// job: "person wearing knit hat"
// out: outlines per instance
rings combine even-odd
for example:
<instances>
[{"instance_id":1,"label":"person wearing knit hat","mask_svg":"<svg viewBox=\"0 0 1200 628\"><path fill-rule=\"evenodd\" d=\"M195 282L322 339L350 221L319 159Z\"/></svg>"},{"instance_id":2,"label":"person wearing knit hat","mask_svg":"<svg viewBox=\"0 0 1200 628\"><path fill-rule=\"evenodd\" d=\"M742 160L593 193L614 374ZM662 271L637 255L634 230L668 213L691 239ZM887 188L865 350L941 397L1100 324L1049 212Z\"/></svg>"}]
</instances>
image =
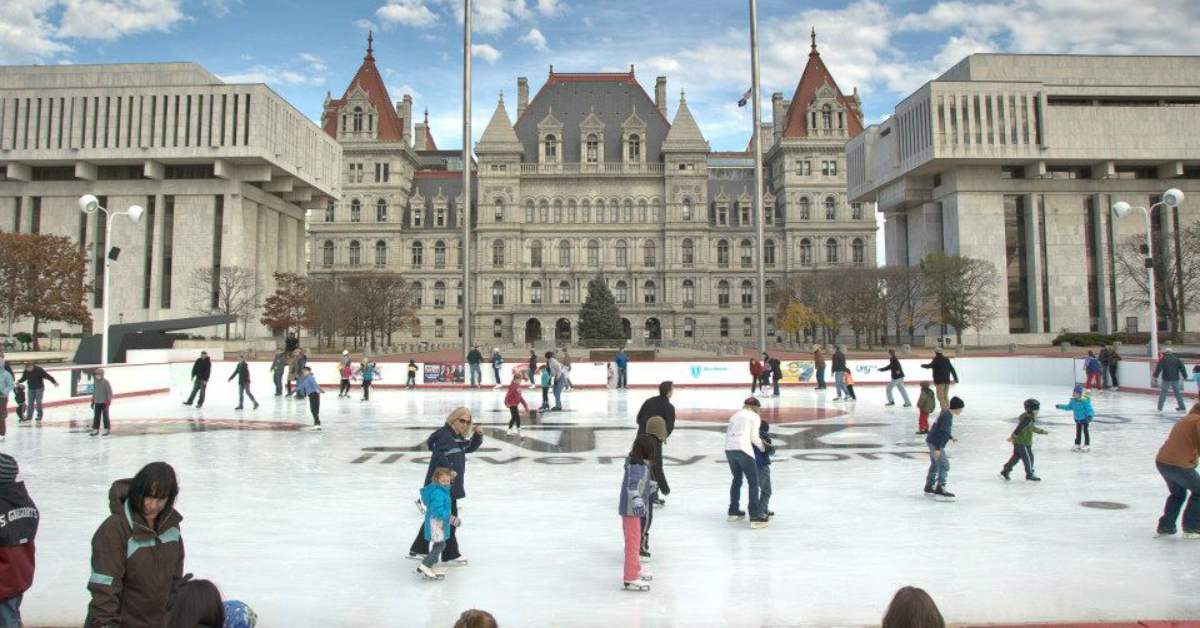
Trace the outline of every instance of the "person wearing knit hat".
<instances>
[{"instance_id":1,"label":"person wearing knit hat","mask_svg":"<svg viewBox=\"0 0 1200 628\"><path fill-rule=\"evenodd\" d=\"M5 513L5 524L0 529L0 579L0 626L21 626L20 609L23 595L32 585L35 566L35 539L38 529L39 513L23 482L15 481L19 470L17 461L9 455L0 454L0 512Z\"/></svg>"},{"instance_id":2,"label":"person wearing knit hat","mask_svg":"<svg viewBox=\"0 0 1200 628\"><path fill-rule=\"evenodd\" d=\"M1074 386L1071 399L1066 404L1056 404L1055 408L1072 412L1076 423L1076 436L1072 450L1078 452L1090 452L1090 424L1095 415L1091 401L1083 386L1078 384Z\"/></svg>"},{"instance_id":3,"label":"person wearing knit hat","mask_svg":"<svg viewBox=\"0 0 1200 628\"><path fill-rule=\"evenodd\" d=\"M926 437L926 441L930 454L930 464L924 490L926 495L942 498L948 500L953 500L956 496L945 489L950 466L948 454L946 448L949 443L958 441L952 435L953 418L961 414L965 404L959 397L955 396L949 400L949 407L943 409Z\"/></svg>"},{"instance_id":4,"label":"person wearing knit hat","mask_svg":"<svg viewBox=\"0 0 1200 628\"><path fill-rule=\"evenodd\" d=\"M750 518L752 530L768 526L768 519L762 511L759 499L758 474L754 456L754 448L765 449L759 435L761 420L759 415L760 403L758 399L752 396L744 400L742 409L732 415L726 428L725 452L732 476L728 514L729 521L739 521L747 514L739 509L741 487L744 476L748 485Z\"/></svg>"},{"instance_id":5,"label":"person wearing knit hat","mask_svg":"<svg viewBox=\"0 0 1200 628\"><path fill-rule=\"evenodd\" d=\"M663 464L662 452L663 444L668 437L668 431L665 419L661 416L652 416L646 422L646 430L635 439L647 439L653 449L653 455L649 460L652 474L655 484L655 489L651 493L651 499L647 502L646 515L641 518L642 529L640 555L644 558L650 558L649 545L649 530L653 520L653 512L658 493L669 495L670 489L666 479Z\"/></svg>"},{"instance_id":6,"label":"person wearing knit hat","mask_svg":"<svg viewBox=\"0 0 1200 628\"><path fill-rule=\"evenodd\" d=\"M244 602L237 600L229 600L224 602L224 628L255 628L257 621L257 614Z\"/></svg>"},{"instance_id":7,"label":"person wearing knit hat","mask_svg":"<svg viewBox=\"0 0 1200 628\"><path fill-rule=\"evenodd\" d=\"M618 504L618 512L621 517L624 542L623 585L626 591L649 591L652 577L642 572L638 548L642 538L642 521L647 515L655 484L651 469L655 455L655 438L647 431L637 436L625 461L621 491Z\"/></svg>"}]
</instances>

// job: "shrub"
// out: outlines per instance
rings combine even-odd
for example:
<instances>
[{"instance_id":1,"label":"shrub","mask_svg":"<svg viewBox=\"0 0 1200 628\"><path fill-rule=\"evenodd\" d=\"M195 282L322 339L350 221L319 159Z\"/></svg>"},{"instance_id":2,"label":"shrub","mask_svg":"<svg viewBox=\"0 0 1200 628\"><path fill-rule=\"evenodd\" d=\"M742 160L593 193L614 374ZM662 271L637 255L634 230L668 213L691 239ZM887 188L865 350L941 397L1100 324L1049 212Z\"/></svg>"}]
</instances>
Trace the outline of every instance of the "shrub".
<instances>
[{"instance_id":1,"label":"shrub","mask_svg":"<svg viewBox=\"0 0 1200 628\"><path fill-rule=\"evenodd\" d=\"M1073 346L1081 347L1105 345L1111 344L1118 341L1125 342L1120 335L1109 335L1096 333L1066 332L1056 337L1051 343L1055 346L1059 346L1064 342L1068 342Z\"/></svg>"}]
</instances>

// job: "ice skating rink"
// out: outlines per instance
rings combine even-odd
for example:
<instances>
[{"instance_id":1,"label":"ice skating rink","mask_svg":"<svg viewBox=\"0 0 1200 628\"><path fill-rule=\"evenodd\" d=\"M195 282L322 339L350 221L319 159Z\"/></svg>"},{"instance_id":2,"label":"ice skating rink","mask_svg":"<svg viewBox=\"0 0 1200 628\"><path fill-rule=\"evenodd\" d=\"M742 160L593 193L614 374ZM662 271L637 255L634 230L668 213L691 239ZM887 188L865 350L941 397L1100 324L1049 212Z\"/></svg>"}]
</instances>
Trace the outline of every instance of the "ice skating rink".
<instances>
[{"instance_id":1,"label":"ice skating rink","mask_svg":"<svg viewBox=\"0 0 1200 628\"><path fill-rule=\"evenodd\" d=\"M503 391L375 391L370 402L323 395L324 433L308 433L307 403L272 397L260 383L260 410L235 412L235 388L213 382L203 411L181 406L181 396L120 398L113 406L114 435L103 440L86 435L86 405L50 408L42 428L18 428L10 411L8 439L0 448L20 460L22 477L42 512L35 582L22 607L27 625L79 625L85 616L91 535L108 512L107 491L112 479L130 476L147 461L166 460L179 472L187 571L216 582L226 597L247 600L265 626L449 626L466 607L490 610L504 626L698 626L877 625L894 590L907 583L928 589L950 623L1193 618L1200 616L1200 541L1153 538L1166 492L1154 465L1154 455L1179 412L1157 413L1149 395L1098 393L1091 453L1071 452L1074 429L1070 414L1052 408L1068 399L1070 388L962 384L952 390L968 404L956 424L949 489L959 494L957 503L934 502L920 493L928 460L912 409L883 407L883 387L860 386L857 405L831 403L832 394L793 387L763 405L779 450L773 473L775 521L764 531L725 521L730 476L723 454L723 422L748 393L742 388L680 388L673 398L680 420L665 447L671 494L655 513L651 539L653 587L647 594L621 591L622 534L617 509L622 459L635 436L633 416L652 390L566 392L563 410L525 427L524 438L506 437ZM421 519L413 504L425 470L424 439L456 405L468 405L485 428L485 445L469 458L459 540L469 566L448 568L445 582L423 582L405 554ZM1040 425L1052 433L1034 439L1039 484L1025 481L1019 466L1008 484L997 477L1023 398L1042 400ZM536 408L541 390L525 395Z\"/></svg>"}]
</instances>

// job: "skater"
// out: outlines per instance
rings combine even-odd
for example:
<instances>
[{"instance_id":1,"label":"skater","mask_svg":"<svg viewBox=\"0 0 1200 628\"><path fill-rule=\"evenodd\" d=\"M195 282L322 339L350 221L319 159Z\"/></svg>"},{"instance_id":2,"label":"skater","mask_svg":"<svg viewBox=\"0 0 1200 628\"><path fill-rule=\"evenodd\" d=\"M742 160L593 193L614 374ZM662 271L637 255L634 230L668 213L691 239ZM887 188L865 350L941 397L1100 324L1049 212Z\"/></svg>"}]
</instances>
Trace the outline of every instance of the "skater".
<instances>
[{"instance_id":1,"label":"skater","mask_svg":"<svg viewBox=\"0 0 1200 628\"><path fill-rule=\"evenodd\" d=\"M763 448L755 447L754 451L760 492L759 502L761 511L769 521L775 515L769 508L769 504L772 493L771 472L771 458L776 450L772 443L769 433L769 425L764 419L759 426L759 439L763 444Z\"/></svg>"},{"instance_id":2,"label":"skater","mask_svg":"<svg viewBox=\"0 0 1200 628\"><path fill-rule=\"evenodd\" d=\"M826 361L821 346L815 344L814 349L814 371L816 379L816 390L822 390L826 389L825 374Z\"/></svg>"},{"instance_id":3,"label":"skater","mask_svg":"<svg viewBox=\"0 0 1200 628\"><path fill-rule=\"evenodd\" d=\"M470 382L469 387L478 389L481 378L481 373L480 366L482 357L477 345L471 347L467 355L467 361L469 366L470 376Z\"/></svg>"},{"instance_id":4,"label":"skater","mask_svg":"<svg viewBox=\"0 0 1200 628\"><path fill-rule=\"evenodd\" d=\"M1036 433L1045 435L1049 433L1033 425L1040 409L1040 401L1031 398L1024 402L1024 413L1019 417L1017 426L1008 440L1013 446L1013 452L1008 461L1003 465L1000 475L1006 481L1010 481L1010 473L1019 460L1024 466L1026 481L1041 481L1034 471L1034 457L1032 447L1033 434Z\"/></svg>"},{"instance_id":5,"label":"skater","mask_svg":"<svg viewBox=\"0 0 1200 628\"><path fill-rule=\"evenodd\" d=\"M757 470L754 457L754 448L764 448L759 436L760 415L760 401L752 396L744 400L742 409L731 416L726 431L725 452L732 476L728 514L729 521L739 521L747 514L739 508L741 486L744 475L748 486L751 529L765 528L768 524L768 519L763 513L759 499L759 487Z\"/></svg>"},{"instance_id":6,"label":"skater","mask_svg":"<svg viewBox=\"0 0 1200 628\"><path fill-rule=\"evenodd\" d=\"M304 374L307 367L307 356L304 349L297 349L296 365L297 383L300 377ZM296 398L300 399L304 396L297 392ZM307 372L311 373L311 369Z\"/></svg>"},{"instance_id":7,"label":"skater","mask_svg":"<svg viewBox=\"0 0 1200 628\"><path fill-rule=\"evenodd\" d=\"M24 593L29 589L32 583L35 569L35 538L38 530L39 512L23 482L16 481L19 469L17 461L9 455L0 454L0 508L6 514L4 527L0 527L0 616L0 626L15 628L21 626L20 607ZM1 377L9 375L1 370Z\"/></svg>"},{"instance_id":8,"label":"skater","mask_svg":"<svg viewBox=\"0 0 1200 628\"><path fill-rule=\"evenodd\" d=\"M553 351L547 351L545 355L547 362L547 366L553 379L554 406L549 410L554 411L561 411L561 395L564 384L563 368L561 364L557 359Z\"/></svg>"},{"instance_id":9,"label":"skater","mask_svg":"<svg viewBox=\"0 0 1200 628\"><path fill-rule=\"evenodd\" d=\"M474 425L470 411L464 407L459 407L450 412L444 425L432 433L426 442L431 454L424 485L428 485L436 468L444 466L455 471L451 493L451 515L457 517L458 513L457 501L465 498L465 475L466 455L479 449L483 441L482 428ZM468 565L467 559L461 556L458 545L460 535L453 535L448 540L446 546L441 553L442 562L458 565ZM430 551L428 540L424 536L423 524L409 550L409 558L424 558Z\"/></svg>"},{"instance_id":10,"label":"skater","mask_svg":"<svg viewBox=\"0 0 1200 628\"><path fill-rule=\"evenodd\" d=\"M928 420L930 415L935 408L935 396L933 391L928 382L920 382L920 393L917 404L918 412L918 429L916 434L921 435L927 434L929 429Z\"/></svg>"},{"instance_id":11,"label":"skater","mask_svg":"<svg viewBox=\"0 0 1200 628\"><path fill-rule=\"evenodd\" d=\"M169 618L166 624L167 628L213 628L226 626L226 615L220 592L214 583L208 580L185 578L172 595Z\"/></svg>"},{"instance_id":12,"label":"skater","mask_svg":"<svg viewBox=\"0 0 1200 628\"><path fill-rule=\"evenodd\" d=\"M294 397L294 389L298 380L300 375L299 360L299 355L295 352L288 352L287 357L286 395L289 399Z\"/></svg>"},{"instance_id":13,"label":"skater","mask_svg":"<svg viewBox=\"0 0 1200 628\"><path fill-rule=\"evenodd\" d=\"M511 435L515 434L521 436L521 426L520 413L518 409L518 405L524 408L527 413L531 413L532 418L532 411L528 405L520 391L522 379L521 373L514 373L512 380L505 395L504 402L510 413L510 421L507 429L506 434Z\"/></svg>"},{"instance_id":14,"label":"skater","mask_svg":"<svg viewBox=\"0 0 1200 628\"><path fill-rule=\"evenodd\" d=\"M673 382L668 380L660 383L658 388L659 394L644 401L637 414L636 419L639 434L646 431L646 424L650 417L659 416L664 418L668 437L673 432L676 420L675 409L669 400L673 394Z\"/></svg>"},{"instance_id":15,"label":"skater","mask_svg":"<svg viewBox=\"0 0 1200 628\"><path fill-rule=\"evenodd\" d=\"M19 424L23 424L27 425L31 418L26 414L25 407L26 397L24 385L20 384L16 384L13 389L13 397Z\"/></svg>"},{"instance_id":16,"label":"skater","mask_svg":"<svg viewBox=\"0 0 1200 628\"><path fill-rule=\"evenodd\" d=\"M943 349L936 347L934 357L929 364L921 364L922 368L931 369L940 410L946 410L949 403L948 393L952 380L956 385L959 381L957 373L949 359L945 357Z\"/></svg>"},{"instance_id":17,"label":"skater","mask_svg":"<svg viewBox=\"0 0 1200 628\"><path fill-rule=\"evenodd\" d=\"M191 372L191 377L193 381L193 387L189 396L183 405L191 405L195 400L197 408L201 408L205 400L206 387L211 374L211 361L206 351L201 351L200 355L194 362Z\"/></svg>"},{"instance_id":18,"label":"skater","mask_svg":"<svg viewBox=\"0 0 1200 628\"><path fill-rule=\"evenodd\" d=\"M1185 406L1181 392L1181 380L1187 378L1186 370L1179 358L1175 356L1172 348L1166 348L1153 373L1153 379L1161 376L1157 410L1161 412L1169 390L1173 391L1177 404L1176 411L1185 411Z\"/></svg>"},{"instance_id":19,"label":"skater","mask_svg":"<svg viewBox=\"0 0 1200 628\"><path fill-rule=\"evenodd\" d=\"M300 374L296 387L296 394L297 398L302 398L307 397L309 403L309 407L313 420L313 424L308 431L322 431L322 427L319 415L320 413L320 396L323 392L317 383L310 367L305 367Z\"/></svg>"},{"instance_id":20,"label":"skater","mask_svg":"<svg viewBox=\"0 0 1200 628\"><path fill-rule=\"evenodd\" d=\"M1101 388L1106 389L1111 386L1110 367L1112 363L1110 348L1106 345L1102 345L1098 357L1101 367Z\"/></svg>"},{"instance_id":21,"label":"skater","mask_svg":"<svg viewBox=\"0 0 1200 628\"><path fill-rule=\"evenodd\" d=\"M235 370L226 381L232 381L236 376L238 380L238 396L239 400L238 405L234 410L239 410L243 409L244 397L249 397L254 406L254 410L258 409L259 405L250 390L250 374L246 357L246 352L239 353L239 361L236 366Z\"/></svg>"},{"instance_id":22,"label":"skater","mask_svg":"<svg viewBox=\"0 0 1200 628\"><path fill-rule=\"evenodd\" d=\"M1158 520L1157 531L1158 536L1173 535L1176 531L1176 524L1182 508L1184 538L1200 540L1200 474L1196 473L1197 460L1200 455L1200 404L1195 404L1187 415L1175 423L1156 457L1156 467L1166 483L1170 494L1166 501L1162 517Z\"/></svg>"},{"instance_id":23,"label":"skater","mask_svg":"<svg viewBox=\"0 0 1200 628\"><path fill-rule=\"evenodd\" d=\"M425 508L425 516L423 526L423 533L425 541L430 544L430 550L415 570L427 579L442 580L446 577L433 569L453 534L453 528L460 524L459 518L450 511L452 501L450 488L456 475L452 469L445 467L438 467L432 473L431 481L420 491L421 500Z\"/></svg>"},{"instance_id":24,"label":"skater","mask_svg":"<svg viewBox=\"0 0 1200 628\"><path fill-rule=\"evenodd\" d=\"M1055 405L1057 409L1073 412L1076 425L1076 432L1073 451L1082 452L1090 452L1090 433L1089 426L1095 415L1093 407L1089 397L1081 385L1076 385L1073 390L1072 397L1066 404Z\"/></svg>"},{"instance_id":25,"label":"skater","mask_svg":"<svg viewBox=\"0 0 1200 628\"><path fill-rule=\"evenodd\" d=\"M549 399L549 391L552 380L548 366L544 366L539 369L540 375L540 380L542 392L542 403L539 410L544 412L550 410Z\"/></svg>"},{"instance_id":26,"label":"skater","mask_svg":"<svg viewBox=\"0 0 1200 628\"><path fill-rule=\"evenodd\" d=\"M110 514L97 530L92 539L91 575L86 586L91 595L85 626L92 628L119 626L123 628L159 628L165 625L172 592L182 578L185 554L179 526L182 518L174 508L178 493L178 483L173 468L165 462L152 462L144 467L131 479L116 480L108 492Z\"/></svg>"},{"instance_id":27,"label":"skater","mask_svg":"<svg viewBox=\"0 0 1200 628\"><path fill-rule=\"evenodd\" d=\"M89 436L98 436L102 419L104 429L103 436L108 436L110 432L110 407L113 397L113 392L110 382L104 378L104 368L97 368L94 373L93 383L92 406L94 415L92 427Z\"/></svg>"},{"instance_id":28,"label":"skater","mask_svg":"<svg viewBox=\"0 0 1200 628\"><path fill-rule=\"evenodd\" d=\"M283 389L283 379L287 364L287 356L281 351L277 351L272 361L270 368L275 391L274 396L278 397L282 395Z\"/></svg>"},{"instance_id":29,"label":"skater","mask_svg":"<svg viewBox=\"0 0 1200 628\"><path fill-rule=\"evenodd\" d=\"M1112 346L1108 348L1109 352L1109 359L1107 369L1108 374L1111 380L1111 386L1114 388L1119 388L1119 381L1118 377L1119 363L1122 359L1116 346Z\"/></svg>"},{"instance_id":30,"label":"skater","mask_svg":"<svg viewBox=\"0 0 1200 628\"><path fill-rule=\"evenodd\" d=\"M532 389L536 388L537 384L535 377L537 373L537 357L535 351L531 349L529 358L528 359L528 375L530 383L530 388Z\"/></svg>"},{"instance_id":31,"label":"skater","mask_svg":"<svg viewBox=\"0 0 1200 628\"><path fill-rule=\"evenodd\" d=\"M961 414L965 404L957 395L949 401L948 408L943 409L926 437L926 441L930 454L930 464L924 489L924 494L949 499L953 499L956 495L944 489L948 479L950 463L946 447L951 442L958 442L952 435L953 418Z\"/></svg>"},{"instance_id":32,"label":"skater","mask_svg":"<svg viewBox=\"0 0 1200 628\"><path fill-rule=\"evenodd\" d=\"M653 455L649 460L654 484L647 502L646 514L642 517L641 526L641 544L639 553L642 558L650 559L651 555L649 551L649 534L653 519L653 513L656 505L665 505L665 501L659 500L659 492L663 495L669 495L670 489L666 479L663 465L662 448L668 434L665 418L656 415L649 418L646 423L646 431L641 433L650 437L653 447Z\"/></svg>"},{"instance_id":33,"label":"skater","mask_svg":"<svg viewBox=\"0 0 1200 628\"><path fill-rule=\"evenodd\" d=\"M367 356L364 355L363 359L356 374L361 378L361 386L363 395L360 401L369 401L370 388L376 378L380 375L380 371L376 363Z\"/></svg>"},{"instance_id":34,"label":"skater","mask_svg":"<svg viewBox=\"0 0 1200 628\"><path fill-rule=\"evenodd\" d=\"M353 367L348 363L343 362L339 365L338 369L340 381L338 398L348 398L351 388L351 380L354 375Z\"/></svg>"},{"instance_id":35,"label":"skater","mask_svg":"<svg viewBox=\"0 0 1200 628\"><path fill-rule=\"evenodd\" d=\"M762 366L760 361L756 358L751 358L749 361L749 369L752 380L750 391L752 395L758 394L762 371Z\"/></svg>"},{"instance_id":36,"label":"skater","mask_svg":"<svg viewBox=\"0 0 1200 628\"><path fill-rule=\"evenodd\" d=\"M648 434L642 434L636 437L632 448L625 462L618 512L621 517L624 537L624 554L623 585L625 590L638 591L649 591L651 576L641 573L640 554L639 550L642 540L642 518L647 515L651 496L655 488L651 475L651 463L654 453L653 437Z\"/></svg>"},{"instance_id":37,"label":"skater","mask_svg":"<svg viewBox=\"0 0 1200 628\"><path fill-rule=\"evenodd\" d=\"M843 381L847 396L847 401L856 401L857 399L854 389L854 378L851 371L848 370L844 372L844 379Z\"/></svg>"},{"instance_id":38,"label":"skater","mask_svg":"<svg viewBox=\"0 0 1200 628\"><path fill-rule=\"evenodd\" d=\"M498 347L493 349L491 360L494 376L495 384L494 388L499 390L503 385L501 379L501 368L503 360Z\"/></svg>"},{"instance_id":39,"label":"skater","mask_svg":"<svg viewBox=\"0 0 1200 628\"><path fill-rule=\"evenodd\" d=\"M770 388L772 372L771 367L771 360L770 355L764 352L761 356L761 374L760 391L763 396L767 396Z\"/></svg>"},{"instance_id":40,"label":"skater","mask_svg":"<svg viewBox=\"0 0 1200 628\"><path fill-rule=\"evenodd\" d=\"M622 389L627 389L627 373L628 357L624 348L620 348L614 359L617 369L617 388Z\"/></svg>"},{"instance_id":41,"label":"skater","mask_svg":"<svg viewBox=\"0 0 1200 628\"><path fill-rule=\"evenodd\" d=\"M285 342L285 350L288 354L292 354L299 349L299 341L295 332L288 332Z\"/></svg>"},{"instance_id":42,"label":"skater","mask_svg":"<svg viewBox=\"0 0 1200 628\"><path fill-rule=\"evenodd\" d=\"M836 396L834 401L848 399L848 396L845 385L845 376L849 371L846 364L846 359L841 345L834 345L835 350L832 359L832 364L831 368L835 381L835 388Z\"/></svg>"},{"instance_id":43,"label":"skater","mask_svg":"<svg viewBox=\"0 0 1200 628\"><path fill-rule=\"evenodd\" d=\"M415 388L416 382L416 376L418 372L418 368L414 360L410 359L410 360L407 366L407 374L406 387L410 389Z\"/></svg>"},{"instance_id":44,"label":"skater","mask_svg":"<svg viewBox=\"0 0 1200 628\"><path fill-rule=\"evenodd\" d=\"M564 390L570 391L573 387L571 383L570 376L572 362L567 348L563 347L561 363L562 365L562 375L564 382Z\"/></svg>"},{"instance_id":45,"label":"skater","mask_svg":"<svg viewBox=\"0 0 1200 628\"><path fill-rule=\"evenodd\" d=\"M0 369L0 441L5 440L6 430L8 398L10 393L15 387L13 376L3 369Z\"/></svg>"},{"instance_id":46,"label":"skater","mask_svg":"<svg viewBox=\"0 0 1200 628\"><path fill-rule=\"evenodd\" d=\"M783 374L780 360L777 358L770 358L770 366L772 378L773 390L773 396L778 397L780 396L780 382Z\"/></svg>"},{"instance_id":47,"label":"skater","mask_svg":"<svg viewBox=\"0 0 1200 628\"><path fill-rule=\"evenodd\" d=\"M1098 390L1102 388L1102 382L1101 373L1103 369L1100 361L1092 350L1088 350L1084 365L1086 376L1086 387L1089 391L1094 388Z\"/></svg>"},{"instance_id":48,"label":"skater","mask_svg":"<svg viewBox=\"0 0 1200 628\"><path fill-rule=\"evenodd\" d=\"M890 371L890 375L891 379L886 388L887 406L894 406L893 390L898 389L904 401L903 407L908 408L911 404L904 385L904 381L905 375L901 364L897 357L894 348L888 351L890 359L888 365L877 370L881 371Z\"/></svg>"},{"instance_id":49,"label":"skater","mask_svg":"<svg viewBox=\"0 0 1200 628\"><path fill-rule=\"evenodd\" d=\"M57 387L58 383L50 374L41 367L31 362L26 362L21 376L17 383L27 383L28 395L28 406L25 412L25 419L35 418L38 422L42 421L44 413L43 406L43 399L45 388L45 380L49 381ZM36 409L36 418L34 415Z\"/></svg>"}]
</instances>

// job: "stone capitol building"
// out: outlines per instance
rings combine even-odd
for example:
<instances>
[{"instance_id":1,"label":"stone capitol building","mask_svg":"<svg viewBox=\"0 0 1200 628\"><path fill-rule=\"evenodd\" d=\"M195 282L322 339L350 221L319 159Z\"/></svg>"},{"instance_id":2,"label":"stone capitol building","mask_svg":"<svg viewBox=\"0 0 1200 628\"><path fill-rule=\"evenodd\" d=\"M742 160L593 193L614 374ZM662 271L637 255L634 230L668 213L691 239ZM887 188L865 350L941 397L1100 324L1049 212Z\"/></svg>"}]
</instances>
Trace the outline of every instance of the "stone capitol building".
<instances>
[{"instance_id":1,"label":"stone capitol building","mask_svg":"<svg viewBox=\"0 0 1200 628\"><path fill-rule=\"evenodd\" d=\"M502 95L475 149L472 225L473 333L481 344L563 343L577 340L578 313L590 280L603 277L617 300L627 337L636 341L715 342L753 339L759 295L756 289L753 156L748 152L712 152L682 93L671 116L666 77L656 77L653 98L639 83L631 66L629 73L561 73L551 67L548 77L531 99L527 78L518 78L514 120ZM462 335L462 151L438 151L427 118L415 123L410 95L393 105L376 65L370 41L363 62L340 99L327 98L320 126L343 147L341 196L309 218L310 273L319 277L383 271L409 276L420 297L415 323L400 336L451 342ZM763 123L766 299L769 335L775 336L773 292L793 275L831 267L875 265L876 222L871 207L846 201L845 144L864 129L858 94L844 95L821 60L814 35L811 53L791 100L774 93L770 123Z\"/></svg>"}]
</instances>

